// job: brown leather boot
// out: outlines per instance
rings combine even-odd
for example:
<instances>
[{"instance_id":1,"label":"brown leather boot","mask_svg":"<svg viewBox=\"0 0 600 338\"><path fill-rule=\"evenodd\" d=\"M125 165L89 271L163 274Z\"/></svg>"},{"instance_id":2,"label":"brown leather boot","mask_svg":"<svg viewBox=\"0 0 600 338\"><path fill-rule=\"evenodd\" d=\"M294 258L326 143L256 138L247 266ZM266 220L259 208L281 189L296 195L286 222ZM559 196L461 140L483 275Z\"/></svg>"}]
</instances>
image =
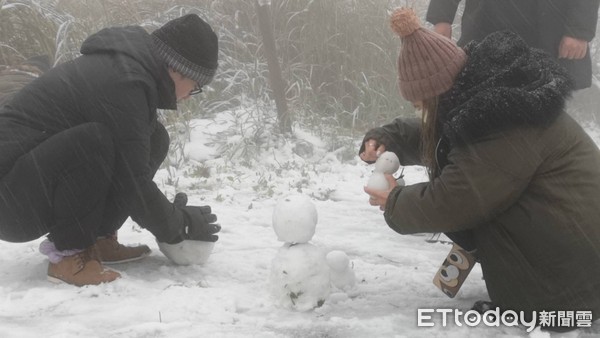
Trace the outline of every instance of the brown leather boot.
<instances>
[{"instance_id":1,"label":"brown leather boot","mask_svg":"<svg viewBox=\"0 0 600 338\"><path fill-rule=\"evenodd\" d=\"M109 236L105 237L99 237L94 246L100 261L104 264L115 264L129 262L139 260L149 255L151 251L148 246L144 245L132 246L127 246L120 244L115 236Z\"/></svg>"},{"instance_id":2,"label":"brown leather boot","mask_svg":"<svg viewBox=\"0 0 600 338\"><path fill-rule=\"evenodd\" d=\"M86 250L72 256L64 257L59 263L49 263L48 270L48 280L55 283L59 283L63 282L77 286L96 285L113 281L121 276L118 272L104 268L93 253L93 246Z\"/></svg>"}]
</instances>

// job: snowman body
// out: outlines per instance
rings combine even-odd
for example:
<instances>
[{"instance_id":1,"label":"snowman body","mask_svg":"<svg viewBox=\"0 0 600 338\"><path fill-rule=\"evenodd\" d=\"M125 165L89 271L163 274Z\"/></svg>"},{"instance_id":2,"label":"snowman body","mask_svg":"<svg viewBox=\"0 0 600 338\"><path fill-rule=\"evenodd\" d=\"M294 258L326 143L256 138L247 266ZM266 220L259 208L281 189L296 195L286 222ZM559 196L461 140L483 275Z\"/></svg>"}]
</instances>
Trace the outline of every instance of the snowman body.
<instances>
[{"instance_id":1,"label":"snowman body","mask_svg":"<svg viewBox=\"0 0 600 338\"><path fill-rule=\"evenodd\" d=\"M301 311L307 311L322 306L329 295L330 291L330 274L329 267L326 262L324 250L309 243L301 243L297 244L285 243L278 251L272 262L271 275L271 286L272 294L277 304L285 308Z\"/></svg>"},{"instance_id":2,"label":"snowman body","mask_svg":"<svg viewBox=\"0 0 600 338\"><path fill-rule=\"evenodd\" d=\"M270 279L271 294L279 306L300 311L305 311L313 309L322 305L330 294L330 269L326 262L325 253L321 248L309 243L315 232L317 221L317 214L315 206L309 198L303 195L290 195L281 200L276 204L273 215L273 227L280 241L285 242L272 261Z\"/></svg>"}]
</instances>

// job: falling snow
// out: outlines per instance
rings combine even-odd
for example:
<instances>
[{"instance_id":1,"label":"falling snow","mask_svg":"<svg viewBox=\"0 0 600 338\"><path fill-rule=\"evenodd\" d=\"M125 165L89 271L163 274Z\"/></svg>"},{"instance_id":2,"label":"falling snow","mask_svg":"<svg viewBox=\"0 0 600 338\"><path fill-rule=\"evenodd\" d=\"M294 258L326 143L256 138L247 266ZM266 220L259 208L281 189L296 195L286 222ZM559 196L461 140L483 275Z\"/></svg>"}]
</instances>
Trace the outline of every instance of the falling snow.
<instances>
[{"instance_id":1,"label":"falling snow","mask_svg":"<svg viewBox=\"0 0 600 338\"><path fill-rule=\"evenodd\" d=\"M417 308L442 308L468 310L475 301L488 299L480 268L476 266L455 299L448 298L432 285L432 279L451 246L443 241L428 244L429 235L400 236L388 228L379 209L370 205L363 189L373 169L358 159L341 163L334 154L326 152L321 142L306 131L297 130L296 134L315 146L313 157L302 158L294 154L290 144L267 152L256 168L227 167L224 158L202 160L212 169L210 178L200 178L185 174L187 167L178 171L178 188L168 184L170 171L160 170L155 180L166 194L172 197L178 191L186 190L191 205L210 204L218 217L223 229L208 261L202 265L179 266L168 260L160 251L152 235L128 219L118 235L122 243L143 243L151 246L152 254L142 261L115 266L124 277L110 284L79 288L67 285L55 285L46 281L47 259L37 251L42 239L22 244L0 242L0 337L285 337L503 337L528 336L524 328L506 327L459 327L450 320L444 328L441 318L434 317L435 327L417 327ZM273 297L270 287L271 265L282 245L272 227L273 213L277 200L299 190L312 200L318 213L318 224L310 243L327 253L336 250L346 253L357 283L345 293L332 290L321 307L303 311L282 307ZM191 143L186 147L191 164L209 151L219 153L203 143L209 133L219 131L209 126L223 126L223 121L195 120ZM427 179L425 171L421 167L407 167L404 172L407 185ZM600 324L596 323L580 335L590 337L600 333ZM598 142L600 133L593 128L590 133ZM287 163L285 168L271 169L281 163ZM273 192L257 189L266 185ZM545 333L536 332L535 337L546 337Z\"/></svg>"}]
</instances>

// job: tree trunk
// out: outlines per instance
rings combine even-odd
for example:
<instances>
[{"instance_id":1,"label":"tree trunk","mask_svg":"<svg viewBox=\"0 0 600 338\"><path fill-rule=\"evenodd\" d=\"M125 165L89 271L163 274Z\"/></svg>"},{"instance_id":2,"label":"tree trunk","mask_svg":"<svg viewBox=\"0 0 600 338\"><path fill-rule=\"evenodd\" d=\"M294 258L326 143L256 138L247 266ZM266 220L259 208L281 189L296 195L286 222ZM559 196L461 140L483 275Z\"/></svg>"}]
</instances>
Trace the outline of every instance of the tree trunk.
<instances>
[{"instance_id":1,"label":"tree trunk","mask_svg":"<svg viewBox=\"0 0 600 338\"><path fill-rule=\"evenodd\" d=\"M282 77L279 61L277 57L275 41L270 13L270 1L255 0L255 4L257 12L259 28L263 39L264 54L266 58L269 72L269 78L271 87L276 105L278 121L281 132L291 132L291 117L289 113L285 94L286 84Z\"/></svg>"}]
</instances>

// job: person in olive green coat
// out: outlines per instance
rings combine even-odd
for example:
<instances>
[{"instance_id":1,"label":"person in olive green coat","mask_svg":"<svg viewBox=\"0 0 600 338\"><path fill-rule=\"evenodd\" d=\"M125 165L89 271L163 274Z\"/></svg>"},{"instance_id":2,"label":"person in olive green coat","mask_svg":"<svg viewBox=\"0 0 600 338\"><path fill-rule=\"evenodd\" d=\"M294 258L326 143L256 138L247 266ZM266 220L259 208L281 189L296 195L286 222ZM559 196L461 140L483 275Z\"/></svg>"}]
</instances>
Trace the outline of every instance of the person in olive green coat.
<instances>
[{"instance_id":1,"label":"person in olive green coat","mask_svg":"<svg viewBox=\"0 0 600 338\"><path fill-rule=\"evenodd\" d=\"M400 35L402 43L398 63L400 94L423 111L422 121L399 118L387 125L370 130L365 136L359 154L367 163L376 160L378 153L387 150L397 154L402 165L425 165L431 179L427 182L404 186L393 185L387 192L364 188L370 196L370 203L381 208L388 226L400 234L444 232L458 244L474 252L481 265L490 300L502 310L524 311L526 315L536 311L592 311L593 319L600 317L600 150L581 127L562 110L572 90L572 82L564 69L545 53L529 47L520 37L508 31L493 33L480 42L469 43L463 50L450 40L423 28L411 10L399 9L392 16L392 28Z\"/></svg>"}]
</instances>

